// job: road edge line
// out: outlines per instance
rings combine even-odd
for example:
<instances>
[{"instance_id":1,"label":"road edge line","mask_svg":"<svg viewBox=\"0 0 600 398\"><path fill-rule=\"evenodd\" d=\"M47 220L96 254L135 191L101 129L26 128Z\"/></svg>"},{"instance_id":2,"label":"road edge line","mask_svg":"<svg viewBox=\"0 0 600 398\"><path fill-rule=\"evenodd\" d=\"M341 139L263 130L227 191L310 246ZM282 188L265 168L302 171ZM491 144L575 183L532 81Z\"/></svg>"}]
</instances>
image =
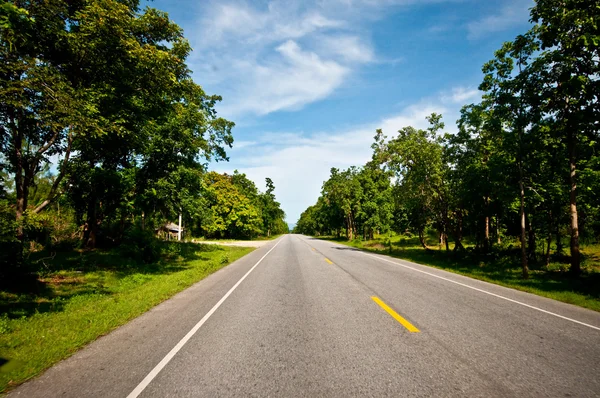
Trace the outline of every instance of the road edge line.
<instances>
[{"instance_id":1,"label":"road edge line","mask_svg":"<svg viewBox=\"0 0 600 398\"><path fill-rule=\"evenodd\" d=\"M139 396L152 381L183 347L187 342L213 314L254 269L274 250L283 239L280 239L271 249L258 260L255 264L210 310L204 316L167 354L148 374L134 389L126 398L135 398Z\"/></svg>"},{"instance_id":2,"label":"road edge line","mask_svg":"<svg viewBox=\"0 0 600 398\"><path fill-rule=\"evenodd\" d=\"M410 266L375 255L358 250L361 254L371 257L397 265L418 272L462 286L483 293L520 305L566 320L600 331L600 327L598 327L549 311L506 297L456 281L426 271L420 270Z\"/></svg>"}]
</instances>

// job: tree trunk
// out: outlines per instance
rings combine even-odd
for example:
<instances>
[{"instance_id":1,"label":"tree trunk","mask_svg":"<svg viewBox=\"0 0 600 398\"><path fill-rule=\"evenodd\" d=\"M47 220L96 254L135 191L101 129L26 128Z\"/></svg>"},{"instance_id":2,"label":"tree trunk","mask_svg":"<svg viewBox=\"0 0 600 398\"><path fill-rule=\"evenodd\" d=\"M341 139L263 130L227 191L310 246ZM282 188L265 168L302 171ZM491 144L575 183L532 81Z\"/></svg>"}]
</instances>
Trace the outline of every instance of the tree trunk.
<instances>
[{"instance_id":1,"label":"tree trunk","mask_svg":"<svg viewBox=\"0 0 600 398\"><path fill-rule=\"evenodd\" d=\"M22 170L18 170L15 174L16 202L16 210L17 232L17 238L23 245L24 239L24 231L23 220L25 212L27 208L27 195L28 197L27 187L24 181L24 177L22 173Z\"/></svg>"},{"instance_id":2,"label":"tree trunk","mask_svg":"<svg viewBox=\"0 0 600 398\"><path fill-rule=\"evenodd\" d=\"M94 184L96 179L92 178L92 184L90 194L88 200L87 207L87 229L84 234L84 244L88 249L92 249L96 248L98 227L97 206L97 199L95 186Z\"/></svg>"},{"instance_id":3,"label":"tree trunk","mask_svg":"<svg viewBox=\"0 0 600 398\"><path fill-rule=\"evenodd\" d=\"M67 146L64 159L60 162L59 173L54 181L49 193L46 199L32 211L36 214L40 212L53 201L62 194L59 191L60 184L66 173L67 165L69 161L72 148L72 143L73 139L72 135L72 131L70 130L68 135Z\"/></svg>"},{"instance_id":4,"label":"tree trunk","mask_svg":"<svg viewBox=\"0 0 600 398\"><path fill-rule=\"evenodd\" d=\"M570 207L571 229L570 249L571 251L571 263L570 270L573 274L578 275L581 273L580 260L579 237L578 218L576 202L576 157L575 148L576 146L574 134L572 133L572 129L569 129L568 139L569 153L569 163L570 171L569 175L570 193Z\"/></svg>"},{"instance_id":5,"label":"tree trunk","mask_svg":"<svg viewBox=\"0 0 600 398\"><path fill-rule=\"evenodd\" d=\"M354 229L353 231L352 215L350 214L348 214L346 218L347 228L347 239L352 242L354 234L353 236Z\"/></svg>"},{"instance_id":6,"label":"tree trunk","mask_svg":"<svg viewBox=\"0 0 600 398\"><path fill-rule=\"evenodd\" d=\"M21 156L21 149L17 150L18 157L17 168L15 172L15 182L16 200L15 217L17 224L16 234L19 245L18 250L15 254L15 264L18 268L24 263L23 252L25 241L25 237L24 218L27 211L29 191L32 182L35 169L28 167L27 162L24 162Z\"/></svg>"},{"instance_id":7,"label":"tree trunk","mask_svg":"<svg viewBox=\"0 0 600 398\"><path fill-rule=\"evenodd\" d=\"M562 238L560 231L560 225L558 221L557 220L556 229L556 247L557 245L556 252L558 254L562 254L563 251Z\"/></svg>"},{"instance_id":8,"label":"tree trunk","mask_svg":"<svg viewBox=\"0 0 600 398\"><path fill-rule=\"evenodd\" d=\"M484 236L483 249L484 253L488 253L489 252L490 240L489 227L490 223L489 210L489 198L487 195L485 198L485 210L484 231Z\"/></svg>"},{"instance_id":9,"label":"tree trunk","mask_svg":"<svg viewBox=\"0 0 600 398\"><path fill-rule=\"evenodd\" d=\"M24 160L22 154L22 137L18 134L16 140L21 137L19 142L13 143L20 146L16 147L15 153L17 161L16 162L16 167L14 181L15 181L16 201L16 206L17 238L23 246L24 238L23 218L26 210L27 210L28 190L28 185L26 182L26 174Z\"/></svg>"},{"instance_id":10,"label":"tree trunk","mask_svg":"<svg viewBox=\"0 0 600 398\"><path fill-rule=\"evenodd\" d=\"M97 214L96 204L95 199L89 201L88 205L87 220L87 229L84 235L85 246L89 249L92 249L96 248L98 227Z\"/></svg>"},{"instance_id":11,"label":"tree trunk","mask_svg":"<svg viewBox=\"0 0 600 398\"><path fill-rule=\"evenodd\" d=\"M534 231L531 220L531 217L528 217L528 259L531 261L535 261L537 260L536 251L537 250L536 243L535 231Z\"/></svg>"},{"instance_id":12,"label":"tree trunk","mask_svg":"<svg viewBox=\"0 0 600 398\"><path fill-rule=\"evenodd\" d=\"M420 227L418 233L420 242L422 246L425 250L427 250L429 249L426 244L425 241L423 228L422 230Z\"/></svg>"},{"instance_id":13,"label":"tree trunk","mask_svg":"<svg viewBox=\"0 0 600 398\"><path fill-rule=\"evenodd\" d=\"M552 234L550 230L548 232L546 252L545 255L545 267L547 268L549 267L550 257L550 250L552 239Z\"/></svg>"},{"instance_id":14,"label":"tree trunk","mask_svg":"<svg viewBox=\"0 0 600 398\"><path fill-rule=\"evenodd\" d=\"M499 217L497 214L496 217L496 227L497 243L499 246L502 242L501 238L500 229Z\"/></svg>"},{"instance_id":15,"label":"tree trunk","mask_svg":"<svg viewBox=\"0 0 600 398\"><path fill-rule=\"evenodd\" d=\"M523 182L521 177L519 181L520 193L520 226L521 230L520 237L521 248L521 252L522 274L524 279L528 279L529 275L527 254L526 245L526 233L525 210L525 195ZM522 174L521 168L519 165L520 174Z\"/></svg>"},{"instance_id":16,"label":"tree trunk","mask_svg":"<svg viewBox=\"0 0 600 398\"><path fill-rule=\"evenodd\" d=\"M462 243L462 211L459 210L456 214L457 218L457 227L454 234L455 243L454 252L456 252L464 250L464 247Z\"/></svg>"}]
</instances>

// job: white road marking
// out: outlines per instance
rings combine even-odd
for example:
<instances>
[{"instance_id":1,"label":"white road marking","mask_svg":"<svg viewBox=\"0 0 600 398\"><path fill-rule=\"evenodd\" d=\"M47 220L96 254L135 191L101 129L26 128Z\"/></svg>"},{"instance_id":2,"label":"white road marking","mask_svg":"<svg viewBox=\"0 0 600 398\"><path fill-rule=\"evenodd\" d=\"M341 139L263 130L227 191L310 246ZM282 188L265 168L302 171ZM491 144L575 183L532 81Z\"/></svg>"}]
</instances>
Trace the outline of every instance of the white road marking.
<instances>
[{"instance_id":1,"label":"white road marking","mask_svg":"<svg viewBox=\"0 0 600 398\"><path fill-rule=\"evenodd\" d=\"M139 396L150 383L172 359L181 349L187 342L214 313L232 293L244 280L263 260L270 252L274 250L283 239L280 239L266 254L262 256L250 270L224 295L212 308L174 347L150 372L136 387L126 398L135 398Z\"/></svg>"},{"instance_id":2,"label":"white road marking","mask_svg":"<svg viewBox=\"0 0 600 398\"><path fill-rule=\"evenodd\" d=\"M514 303L563 319L600 331L600 328L580 321L557 314L531 305L512 299L481 289L447 278L409 266L378 256L360 251L358 251L364 255L394 264L405 268L431 276L440 279L489 295Z\"/></svg>"}]
</instances>

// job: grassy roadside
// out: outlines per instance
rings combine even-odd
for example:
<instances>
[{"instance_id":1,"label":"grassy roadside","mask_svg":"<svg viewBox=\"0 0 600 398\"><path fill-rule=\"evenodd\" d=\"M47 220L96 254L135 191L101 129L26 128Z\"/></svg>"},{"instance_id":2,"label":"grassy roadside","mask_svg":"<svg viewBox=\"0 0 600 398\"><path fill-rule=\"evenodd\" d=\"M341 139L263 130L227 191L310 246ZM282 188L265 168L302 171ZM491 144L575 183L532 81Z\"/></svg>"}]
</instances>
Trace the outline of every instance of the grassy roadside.
<instances>
[{"instance_id":1,"label":"grassy roadside","mask_svg":"<svg viewBox=\"0 0 600 398\"><path fill-rule=\"evenodd\" d=\"M221 268L254 250L246 247L230 247L169 242L169 253L158 261L150 264L124 257L115 251L107 251L58 253L52 258L40 253L38 261L43 261L49 271L42 273L40 277L21 286L0 289L0 392L4 392L30 378L70 355L86 344L120 326Z\"/></svg>"},{"instance_id":2,"label":"grassy roadside","mask_svg":"<svg viewBox=\"0 0 600 398\"><path fill-rule=\"evenodd\" d=\"M567 273L568 265L565 259L555 259L550 264L547 270L544 265L534 263L530 264L530 278L526 280L522 279L518 254L518 250L494 252L488 255L484 255L471 251L457 256L435 247L426 251L418 243L416 239L397 236L391 239L391 243L382 239L363 241L356 240L350 242L340 239L317 237L375 253L379 253L452 272L492 283L542 296L594 310L600 312L600 245L592 245L583 247L584 263L584 271L581 277L576 278Z\"/></svg>"}]
</instances>

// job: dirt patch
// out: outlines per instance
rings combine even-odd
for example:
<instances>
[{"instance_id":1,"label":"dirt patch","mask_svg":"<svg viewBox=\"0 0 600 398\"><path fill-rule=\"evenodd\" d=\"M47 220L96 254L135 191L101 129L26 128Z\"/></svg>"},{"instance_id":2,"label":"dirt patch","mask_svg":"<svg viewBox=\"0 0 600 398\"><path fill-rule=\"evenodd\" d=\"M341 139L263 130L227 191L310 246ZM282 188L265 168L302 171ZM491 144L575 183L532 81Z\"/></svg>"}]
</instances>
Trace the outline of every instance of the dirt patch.
<instances>
[{"instance_id":1,"label":"dirt patch","mask_svg":"<svg viewBox=\"0 0 600 398\"><path fill-rule=\"evenodd\" d=\"M372 242L374 243L368 243L363 246L370 249L378 250L382 250L386 248L383 244L376 242Z\"/></svg>"},{"instance_id":2,"label":"dirt patch","mask_svg":"<svg viewBox=\"0 0 600 398\"><path fill-rule=\"evenodd\" d=\"M204 244L208 244L228 246L247 247L253 247L257 248L265 245L272 241L268 240L262 240L260 241L227 241L223 242L217 241L193 241L193 243Z\"/></svg>"},{"instance_id":3,"label":"dirt patch","mask_svg":"<svg viewBox=\"0 0 600 398\"><path fill-rule=\"evenodd\" d=\"M42 279L43 282L54 284L70 284L83 283L83 278L79 277L68 276L60 275L54 275L54 276L47 278Z\"/></svg>"}]
</instances>

